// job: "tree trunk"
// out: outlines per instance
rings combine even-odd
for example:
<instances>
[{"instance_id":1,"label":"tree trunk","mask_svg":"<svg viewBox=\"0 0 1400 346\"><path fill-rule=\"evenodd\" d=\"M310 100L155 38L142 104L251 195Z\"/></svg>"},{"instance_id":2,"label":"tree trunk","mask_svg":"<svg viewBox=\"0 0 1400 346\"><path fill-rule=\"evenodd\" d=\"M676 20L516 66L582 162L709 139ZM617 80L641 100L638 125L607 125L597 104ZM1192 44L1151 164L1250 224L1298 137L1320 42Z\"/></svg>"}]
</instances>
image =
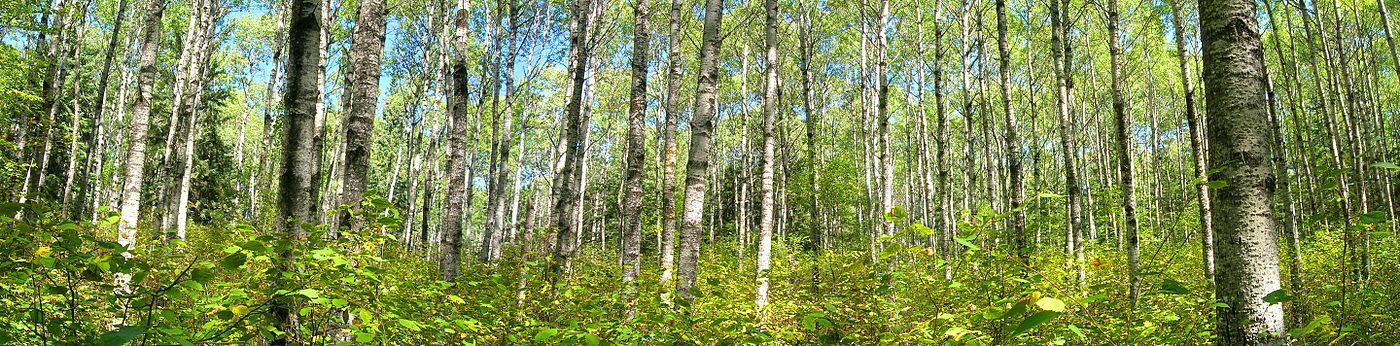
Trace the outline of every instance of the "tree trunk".
<instances>
[{"instance_id":1,"label":"tree trunk","mask_svg":"<svg viewBox=\"0 0 1400 346\"><path fill-rule=\"evenodd\" d=\"M1211 221L1219 234L1214 244L1220 270L1216 285L1216 296L1228 307L1217 310L1217 342L1221 344L1242 345L1282 344L1285 340L1282 305L1265 302L1265 296L1280 289L1272 203L1274 176L1270 146L1272 135L1266 110L1265 85L1262 46L1256 26L1255 2L1238 0L1204 0L1200 5L1203 75L1207 113L1215 115L1208 125L1210 164L1220 170L1211 174L1211 181L1224 181L1226 185L1214 190L1214 200L1218 202L1218 216Z\"/></svg>"},{"instance_id":2,"label":"tree trunk","mask_svg":"<svg viewBox=\"0 0 1400 346\"><path fill-rule=\"evenodd\" d=\"M1205 119L1204 115L1197 116L1194 89L1192 79L1193 73L1187 59L1185 25L1180 0L1171 0L1172 19L1184 98L1184 107L1193 158L1193 171L1196 181L1194 183L1197 195L1199 224L1201 228L1203 271L1207 282L1213 284L1215 280L1214 234L1212 224L1212 205L1206 179L1206 159L1207 155L1202 126L1197 123Z\"/></svg>"},{"instance_id":3,"label":"tree trunk","mask_svg":"<svg viewBox=\"0 0 1400 346\"><path fill-rule=\"evenodd\" d=\"M1072 112L1073 106L1073 71L1072 46L1069 42L1070 20L1068 13L1069 6L1061 0L1050 0L1050 11L1052 18L1052 55L1055 61L1058 94L1057 103L1061 141L1061 149L1064 156L1064 167L1066 198L1065 202L1066 210L1067 253L1071 255L1069 262L1078 268L1078 284L1082 288L1084 284L1083 259L1083 244L1081 232L1080 190L1076 161L1079 147L1076 143L1076 130Z\"/></svg>"},{"instance_id":4,"label":"tree trunk","mask_svg":"<svg viewBox=\"0 0 1400 346\"><path fill-rule=\"evenodd\" d=\"M681 278L677 283L677 294L683 299L693 302L694 297L689 290L695 286L698 262L700 233L702 225L707 180L705 174L709 167L711 137L713 129L714 105L717 92L718 78L718 62L721 44L720 28L723 12L723 2L719 0L706 0L697 94L691 124L691 136L686 175L683 214L683 225L680 237L680 260L678 271Z\"/></svg>"},{"instance_id":5,"label":"tree trunk","mask_svg":"<svg viewBox=\"0 0 1400 346\"><path fill-rule=\"evenodd\" d=\"M585 144L586 116L582 111L584 101L584 85L591 49L587 47L591 10L591 0L578 0L573 3L569 37L570 43L570 63L573 67L570 76L570 90L569 101L566 106L561 132L562 165L555 179L559 181L555 187L557 196L553 210L554 222L558 232L553 256L549 264L549 281L553 283L562 278L571 270L571 260L577 249L577 233L579 229L574 211L580 207L580 195Z\"/></svg>"},{"instance_id":6,"label":"tree trunk","mask_svg":"<svg viewBox=\"0 0 1400 346\"><path fill-rule=\"evenodd\" d=\"M350 91L351 107L345 115L345 134L346 148L342 180L343 192L340 203L350 205L352 209L359 210L359 205L367 189L375 112L378 104L380 71L386 25L385 18L387 11L383 0L361 0L352 39L354 43L349 53L349 62L356 78L346 88ZM340 224L356 229L363 227L362 221L350 219L350 214L342 215Z\"/></svg>"},{"instance_id":7,"label":"tree trunk","mask_svg":"<svg viewBox=\"0 0 1400 346\"><path fill-rule=\"evenodd\" d=\"M1029 263L1031 254L1025 229L1026 215L1022 207L1025 197L1023 184L1020 143L1017 119L1012 106L1010 77L1011 73L1011 60L1007 34L1008 29L1006 0L995 0L997 16L999 67L1004 118L1004 125L1006 133L1005 144L1007 153L1006 157L1012 198L1009 208L1013 213L1012 218L1012 232L1014 239L1013 245L1015 252L1022 262Z\"/></svg>"},{"instance_id":8,"label":"tree trunk","mask_svg":"<svg viewBox=\"0 0 1400 346\"><path fill-rule=\"evenodd\" d=\"M139 71L135 84L138 90L129 126L128 147L125 157L124 175L117 242L127 250L136 247L136 236L140 215L147 142L147 134L152 97L152 86L157 71L155 65L160 46L162 32L161 21L165 7L165 0L150 0L146 6L146 17L137 67ZM116 274L116 281L123 291L127 291L131 276L125 273ZM123 250L123 256L130 258L130 252Z\"/></svg>"},{"instance_id":9,"label":"tree trunk","mask_svg":"<svg viewBox=\"0 0 1400 346\"><path fill-rule=\"evenodd\" d=\"M1141 294L1138 223L1136 215L1137 204L1134 182L1133 150L1136 146L1133 139L1132 120L1126 110L1125 92L1121 35L1119 31L1119 14L1117 0L1109 0L1107 4L1107 20L1112 83L1112 107L1115 117L1115 131L1117 142L1117 165L1121 195L1121 205L1124 215L1124 232L1127 240L1130 275L1130 299L1134 309ZM1154 153L1159 149L1153 148Z\"/></svg>"},{"instance_id":10,"label":"tree trunk","mask_svg":"<svg viewBox=\"0 0 1400 346\"><path fill-rule=\"evenodd\" d=\"M769 275L768 271L771 265L771 252L774 221L774 156L775 148L774 127L779 99L778 88L778 44L777 31L779 16L777 0L764 0L766 22L765 33L765 60L762 132L763 132L762 171L760 177L760 200L759 239L756 262L757 272L757 286L755 302L761 311L768 303Z\"/></svg>"},{"instance_id":11,"label":"tree trunk","mask_svg":"<svg viewBox=\"0 0 1400 346\"><path fill-rule=\"evenodd\" d=\"M802 106L806 117L806 131L811 198L808 242L804 246L806 251L817 251L822 243L822 234L821 229L826 226L821 222L821 195L820 172L824 167L818 163L817 153L818 147L817 136L821 123L821 116L815 109L813 90L813 58L815 47L811 10L806 3L800 3L803 7L800 11L799 50Z\"/></svg>"},{"instance_id":12,"label":"tree trunk","mask_svg":"<svg viewBox=\"0 0 1400 346\"><path fill-rule=\"evenodd\" d=\"M648 0L637 0L634 7L633 46L631 62L632 71L631 95L627 137L626 180L625 184L626 194L622 213L623 231L622 262L624 291L628 306L628 318L630 321L636 310L637 280L640 268L641 234L641 208L643 193L643 172L645 161L646 102L650 35L648 31L649 9Z\"/></svg>"},{"instance_id":13,"label":"tree trunk","mask_svg":"<svg viewBox=\"0 0 1400 346\"><path fill-rule=\"evenodd\" d=\"M96 200L96 196L90 197L94 192L94 187L101 176L102 162L101 157L105 122L107 113L105 107L108 83L111 69L124 23L128 4L128 0L120 0L118 6L103 62L103 66L98 79L95 110L97 115L92 118L94 129L83 132L82 141L87 144L85 163L81 166L80 179L80 185L77 197L72 206L74 210L69 214L76 219L78 215L87 215L87 210L83 209L89 200ZM92 170L100 170L96 175L92 174ZM117 107L125 107L124 103Z\"/></svg>"},{"instance_id":14,"label":"tree trunk","mask_svg":"<svg viewBox=\"0 0 1400 346\"><path fill-rule=\"evenodd\" d=\"M683 38L682 1L672 1L669 18L670 24L668 39L668 60L666 88L665 115L662 143L664 160L662 170L660 203L662 244L660 258L661 274L659 280L662 287L662 299L665 304L670 304L668 285L673 278L676 235L675 234L675 173L677 145L676 141L677 123L680 116L680 82L683 60L681 52L681 42Z\"/></svg>"},{"instance_id":15,"label":"tree trunk","mask_svg":"<svg viewBox=\"0 0 1400 346\"><path fill-rule=\"evenodd\" d=\"M444 281L453 282L460 272L463 241L463 198L468 198L467 177L463 172L468 161L466 143L468 141L467 112L469 70L467 63L470 33L468 28L471 6L469 0L458 0L453 31L453 54L451 62L451 79L452 85L449 105L447 162L444 171L447 181L447 189L442 227L442 253L439 264L442 271Z\"/></svg>"},{"instance_id":16,"label":"tree trunk","mask_svg":"<svg viewBox=\"0 0 1400 346\"><path fill-rule=\"evenodd\" d=\"M318 63L321 51L322 2L318 0L292 0L288 41L287 82L283 100L285 109L281 156L282 168L279 180L278 213L279 227L289 241L302 242L306 233L302 231L302 223L316 222L317 182L315 178L320 167L319 136L317 124L319 79ZM280 297L274 300L269 310L275 326L288 334L281 335L272 341L272 345L300 344L302 340L298 334L298 324L293 301L290 297ZM288 247L280 253L281 260L268 275L272 281L281 282L281 274L295 258L294 247Z\"/></svg>"}]
</instances>

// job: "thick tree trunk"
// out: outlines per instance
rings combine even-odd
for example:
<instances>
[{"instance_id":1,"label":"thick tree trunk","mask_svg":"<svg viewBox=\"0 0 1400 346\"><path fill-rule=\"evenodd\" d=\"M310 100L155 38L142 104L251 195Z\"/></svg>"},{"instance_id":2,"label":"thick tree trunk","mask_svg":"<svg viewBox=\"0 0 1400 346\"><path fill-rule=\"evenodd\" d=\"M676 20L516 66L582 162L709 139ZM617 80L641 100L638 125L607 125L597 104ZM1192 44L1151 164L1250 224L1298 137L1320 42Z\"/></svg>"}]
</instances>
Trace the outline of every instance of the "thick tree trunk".
<instances>
[{"instance_id":1,"label":"thick tree trunk","mask_svg":"<svg viewBox=\"0 0 1400 346\"><path fill-rule=\"evenodd\" d=\"M1068 5L1059 0L1050 0L1050 11L1052 18L1052 55L1055 61L1058 94L1057 103L1061 141L1061 148L1064 159L1067 252L1070 256L1071 265L1078 268L1078 285L1084 286L1083 257L1083 246L1081 224L1081 214L1079 202L1081 189L1076 165L1078 146L1076 142L1076 133L1072 111L1073 107L1073 72L1072 46L1069 42L1070 22Z\"/></svg>"},{"instance_id":2,"label":"thick tree trunk","mask_svg":"<svg viewBox=\"0 0 1400 346\"><path fill-rule=\"evenodd\" d=\"M288 240L301 243L306 234L302 230L302 223L316 223L317 183L315 178L320 167L319 134L317 101L319 88L318 67L322 43L322 2L318 0L292 0L288 41L287 82L283 100L285 109L281 155L282 168L279 180L278 213L279 226ZM300 344L302 340L298 334L297 316L291 297L281 297L274 300L269 310L274 326L287 333L272 340L273 345ZM295 258L294 248L288 247L280 253L281 260L270 273L270 280L281 283L281 274Z\"/></svg>"},{"instance_id":3,"label":"thick tree trunk","mask_svg":"<svg viewBox=\"0 0 1400 346\"><path fill-rule=\"evenodd\" d=\"M1217 342L1221 344L1242 345L1282 344L1285 340L1282 305L1265 302L1265 296L1280 289L1272 201L1274 177L1270 148L1272 135L1266 109L1263 49L1256 26L1255 2L1239 0L1204 0L1200 5L1203 75L1207 112L1215 115L1208 125L1210 164L1220 170L1211 174L1211 181L1224 181L1227 185L1214 190L1214 200L1218 202L1217 217L1211 220L1218 236L1214 244L1220 270L1216 285L1216 295L1228 308L1218 309Z\"/></svg>"},{"instance_id":4,"label":"thick tree trunk","mask_svg":"<svg viewBox=\"0 0 1400 346\"><path fill-rule=\"evenodd\" d=\"M774 155L775 149L774 126L779 101L778 86L778 46L777 29L779 18L777 0L764 0L766 22L765 33L765 60L762 131L763 132L762 167L760 178L760 200L759 239L756 262L757 272L757 286L755 302L761 311L768 304L769 274L774 223Z\"/></svg>"},{"instance_id":5,"label":"thick tree trunk","mask_svg":"<svg viewBox=\"0 0 1400 346\"><path fill-rule=\"evenodd\" d=\"M577 249L579 227L574 211L580 207L580 192L582 183L587 115L583 113L584 90L591 48L586 46L589 42L588 35L592 7L591 0L577 0L572 5L572 14L569 37L570 43L570 64L574 67L569 75L570 91L569 99L563 116L560 141L563 151L561 155L561 166L555 178L558 182L556 186L553 214L557 235L554 252L549 265L549 279L552 283L564 277L571 269L571 260Z\"/></svg>"},{"instance_id":6,"label":"thick tree trunk","mask_svg":"<svg viewBox=\"0 0 1400 346\"><path fill-rule=\"evenodd\" d=\"M624 288L628 307L628 318L630 321L636 310L637 281L640 268L641 234L641 208L643 193L643 171L645 164L646 101L650 35L648 31L649 9L648 0L637 0L634 7L633 44L631 63L632 70L631 91L627 138L626 179L625 185L626 193L622 214L623 230L622 263Z\"/></svg>"},{"instance_id":7,"label":"thick tree trunk","mask_svg":"<svg viewBox=\"0 0 1400 346\"><path fill-rule=\"evenodd\" d=\"M1123 57L1117 0L1109 0L1106 5L1112 85L1112 107L1115 118L1115 132L1117 141L1117 171L1121 196L1121 205L1124 215L1124 231L1127 242L1130 274L1130 284L1129 295L1134 309L1141 294L1138 223L1136 213L1137 206L1134 176L1133 150L1136 146L1133 139L1132 120L1126 111L1125 90L1125 78L1123 68ZM1154 152L1159 149L1153 147Z\"/></svg>"},{"instance_id":8,"label":"thick tree trunk","mask_svg":"<svg viewBox=\"0 0 1400 346\"><path fill-rule=\"evenodd\" d=\"M152 101L152 86L157 71L155 65L160 46L162 32L160 23L165 9L165 0L150 0L145 7L146 17L137 67L139 71L135 83L138 90L130 121L128 138L129 142L125 157L124 174L117 242L128 250L136 246L136 236L141 210L141 198L142 194L150 109ZM126 291L131 278L129 274L121 273L116 275L116 281L122 291ZM130 258L130 251L123 251L123 256Z\"/></svg>"},{"instance_id":9,"label":"thick tree trunk","mask_svg":"<svg viewBox=\"0 0 1400 346\"><path fill-rule=\"evenodd\" d=\"M677 294L683 299L693 302L694 297L690 291L696 284L700 234L702 226L707 180L705 174L710 165L709 158L718 81L718 62L721 45L720 27L723 14L723 2L719 0L706 0L705 15L701 48L697 93L691 124L691 136L686 173L685 190L683 205L683 225L680 236L680 260L678 271L681 278L677 283Z\"/></svg>"},{"instance_id":10,"label":"thick tree trunk","mask_svg":"<svg viewBox=\"0 0 1400 346\"><path fill-rule=\"evenodd\" d=\"M340 203L350 205L357 211L367 189L375 114L378 103L381 62L385 33L385 17L387 10L383 0L361 0L352 39L354 43L349 53L349 62L355 76L351 85L346 85L352 100L345 116L345 156L342 180L343 192ZM342 216L340 224L355 229L362 227L361 221L351 220L348 214Z\"/></svg>"},{"instance_id":11,"label":"thick tree trunk","mask_svg":"<svg viewBox=\"0 0 1400 346\"><path fill-rule=\"evenodd\" d=\"M454 282L460 271L463 242L463 199L468 197L468 176L462 172L466 169L468 132L467 126L468 70L467 62L470 34L468 29L471 7L469 0L458 0L453 31L451 70L451 79L452 85L449 106L447 163L444 171L447 181L447 189L442 227L442 254L439 265L443 273L443 281Z\"/></svg>"},{"instance_id":12,"label":"thick tree trunk","mask_svg":"<svg viewBox=\"0 0 1400 346\"><path fill-rule=\"evenodd\" d=\"M1022 207L1025 198L1022 171L1020 143L1017 119L1012 106L1011 93L1011 60L1007 34L1008 29L1006 0L995 0L997 16L999 71L1004 118L1006 155L1011 193L1011 203L1008 209L1013 212L1011 228L1014 239L1013 244L1014 250L1021 261L1029 263L1031 253L1028 238L1025 229L1026 215Z\"/></svg>"},{"instance_id":13,"label":"thick tree trunk","mask_svg":"<svg viewBox=\"0 0 1400 346\"><path fill-rule=\"evenodd\" d=\"M662 298L664 303L670 304L668 285L673 278L676 235L675 204L675 172L677 149L676 137L678 120L680 116L680 82L683 60L681 52L681 42L683 38L682 1L672 1L669 18L670 24L668 39L668 54L664 127L662 137L663 155L660 204L662 244L660 258L661 274L659 280L662 287Z\"/></svg>"}]
</instances>

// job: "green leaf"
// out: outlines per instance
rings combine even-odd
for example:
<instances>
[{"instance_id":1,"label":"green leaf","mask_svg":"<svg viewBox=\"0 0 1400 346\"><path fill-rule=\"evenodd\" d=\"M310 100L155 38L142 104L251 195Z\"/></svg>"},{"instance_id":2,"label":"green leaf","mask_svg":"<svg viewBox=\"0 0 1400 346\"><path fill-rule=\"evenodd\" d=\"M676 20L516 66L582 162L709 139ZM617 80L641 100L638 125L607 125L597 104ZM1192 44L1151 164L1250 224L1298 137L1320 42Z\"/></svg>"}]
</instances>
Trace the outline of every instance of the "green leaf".
<instances>
[{"instance_id":1,"label":"green leaf","mask_svg":"<svg viewBox=\"0 0 1400 346\"><path fill-rule=\"evenodd\" d=\"M931 236L935 234L934 230L928 227L918 223L911 224L911 228L919 234L926 237Z\"/></svg>"},{"instance_id":2,"label":"green leaf","mask_svg":"<svg viewBox=\"0 0 1400 346\"><path fill-rule=\"evenodd\" d=\"M559 330L554 328L549 328L539 331L534 337L534 342L543 342L547 341L555 335L559 333Z\"/></svg>"},{"instance_id":3,"label":"green leaf","mask_svg":"<svg viewBox=\"0 0 1400 346\"><path fill-rule=\"evenodd\" d=\"M240 267L246 262L247 256L241 252L237 252L232 254L225 257L219 261L219 265L224 268L229 269L236 269Z\"/></svg>"},{"instance_id":4,"label":"green leaf","mask_svg":"<svg viewBox=\"0 0 1400 346\"><path fill-rule=\"evenodd\" d=\"M99 345L104 346L117 346L124 345L143 333L145 332L144 327L138 326L124 326L115 330L107 332L100 337L99 341Z\"/></svg>"},{"instance_id":5,"label":"green leaf","mask_svg":"<svg viewBox=\"0 0 1400 346\"><path fill-rule=\"evenodd\" d=\"M371 331L362 331L357 334L354 341L361 343L366 343L372 341L375 336Z\"/></svg>"},{"instance_id":6,"label":"green leaf","mask_svg":"<svg viewBox=\"0 0 1400 346\"><path fill-rule=\"evenodd\" d=\"M1064 312L1065 307L1065 303L1058 299L1050 297L1043 297L1036 301L1035 305L1043 310L1049 311L1060 312Z\"/></svg>"},{"instance_id":7,"label":"green leaf","mask_svg":"<svg viewBox=\"0 0 1400 346\"><path fill-rule=\"evenodd\" d=\"M18 213L18 212L24 208L24 204L14 203L0 203L0 215L6 218L13 219Z\"/></svg>"},{"instance_id":8,"label":"green leaf","mask_svg":"<svg viewBox=\"0 0 1400 346\"><path fill-rule=\"evenodd\" d=\"M1162 282L1158 290L1159 293L1166 294L1189 294L1190 290L1185 287L1180 282L1170 279L1166 279L1162 281Z\"/></svg>"},{"instance_id":9,"label":"green leaf","mask_svg":"<svg viewBox=\"0 0 1400 346\"><path fill-rule=\"evenodd\" d=\"M1323 315L1315 318L1303 327L1295 328L1289 331L1290 337L1299 338L1309 335L1322 326L1331 322L1330 317L1325 315Z\"/></svg>"},{"instance_id":10,"label":"green leaf","mask_svg":"<svg viewBox=\"0 0 1400 346\"><path fill-rule=\"evenodd\" d=\"M1206 183L1206 186L1211 189L1219 189L1228 186L1228 182L1221 180L1217 180L1215 181L1210 181Z\"/></svg>"},{"instance_id":11,"label":"green leaf","mask_svg":"<svg viewBox=\"0 0 1400 346\"><path fill-rule=\"evenodd\" d=\"M1078 336L1081 340L1085 340L1086 336L1082 331L1080 328L1073 324L1069 324L1071 325L1068 325L1068 330L1069 329Z\"/></svg>"},{"instance_id":12,"label":"green leaf","mask_svg":"<svg viewBox=\"0 0 1400 346\"><path fill-rule=\"evenodd\" d=\"M1359 215L1359 223L1362 225L1372 225L1379 224L1383 223L1387 221L1387 217L1386 212L1382 211L1377 211L1373 212L1365 213Z\"/></svg>"},{"instance_id":13,"label":"green leaf","mask_svg":"<svg viewBox=\"0 0 1400 346\"><path fill-rule=\"evenodd\" d=\"M897 223L903 221L907 216L907 212L903 207L899 206L894 206L888 211L884 214L885 220L892 223Z\"/></svg>"},{"instance_id":14,"label":"green leaf","mask_svg":"<svg viewBox=\"0 0 1400 346\"><path fill-rule=\"evenodd\" d=\"M1270 293L1263 297L1264 301L1271 304L1278 304L1284 302L1292 301L1293 297L1286 292L1286 291L1282 289L1278 289Z\"/></svg>"},{"instance_id":15,"label":"green leaf","mask_svg":"<svg viewBox=\"0 0 1400 346\"><path fill-rule=\"evenodd\" d=\"M398 324L413 331L417 332L422 330L422 325L414 321L406 319L398 319Z\"/></svg>"},{"instance_id":16,"label":"green leaf","mask_svg":"<svg viewBox=\"0 0 1400 346\"><path fill-rule=\"evenodd\" d=\"M967 239L961 238L963 237L955 237L954 240L958 243L962 245L971 249L978 249L981 248L972 243Z\"/></svg>"},{"instance_id":17,"label":"green leaf","mask_svg":"<svg viewBox=\"0 0 1400 346\"><path fill-rule=\"evenodd\" d=\"M207 283L215 276L211 270L203 268L196 268L191 271L190 277L193 281L201 283Z\"/></svg>"},{"instance_id":18,"label":"green leaf","mask_svg":"<svg viewBox=\"0 0 1400 346\"><path fill-rule=\"evenodd\" d=\"M1375 167L1393 170L1400 170L1400 165L1394 164L1396 163L1386 162L1378 162L1372 165Z\"/></svg>"},{"instance_id":19,"label":"green leaf","mask_svg":"<svg viewBox=\"0 0 1400 346\"><path fill-rule=\"evenodd\" d=\"M313 299L320 297L320 291L315 289L305 288L307 289L301 289L294 292L294 294L304 296L308 298Z\"/></svg>"},{"instance_id":20,"label":"green leaf","mask_svg":"<svg viewBox=\"0 0 1400 346\"><path fill-rule=\"evenodd\" d=\"M897 243L892 243L887 246L883 249L879 255L880 260L886 260L896 255L903 248Z\"/></svg>"},{"instance_id":21,"label":"green leaf","mask_svg":"<svg viewBox=\"0 0 1400 346\"><path fill-rule=\"evenodd\" d=\"M1013 329L1012 335L1018 335L1030 330L1043 323L1055 318L1061 314L1060 312L1048 311L1040 311L1028 317Z\"/></svg>"}]
</instances>

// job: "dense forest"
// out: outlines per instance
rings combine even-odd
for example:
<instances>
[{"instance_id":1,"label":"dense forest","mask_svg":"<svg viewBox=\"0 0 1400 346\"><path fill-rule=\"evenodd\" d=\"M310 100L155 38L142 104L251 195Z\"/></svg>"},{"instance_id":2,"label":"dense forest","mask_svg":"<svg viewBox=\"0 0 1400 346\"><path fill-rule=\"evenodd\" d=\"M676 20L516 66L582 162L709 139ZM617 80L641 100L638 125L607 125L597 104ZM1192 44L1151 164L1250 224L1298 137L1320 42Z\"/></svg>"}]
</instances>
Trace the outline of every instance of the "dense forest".
<instances>
[{"instance_id":1,"label":"dense forest","mask_svg":"<svg viewBox=\"0 0 1400 346\"><path fill-rule=\"evenodd\" d=\"M1400 153L1400 62L1386 0L5 0L0 9L0 345L583 344L1216 345L1385 345L1400 342L1400 238L1395 237Z\"/></svg>"}]
</instances>

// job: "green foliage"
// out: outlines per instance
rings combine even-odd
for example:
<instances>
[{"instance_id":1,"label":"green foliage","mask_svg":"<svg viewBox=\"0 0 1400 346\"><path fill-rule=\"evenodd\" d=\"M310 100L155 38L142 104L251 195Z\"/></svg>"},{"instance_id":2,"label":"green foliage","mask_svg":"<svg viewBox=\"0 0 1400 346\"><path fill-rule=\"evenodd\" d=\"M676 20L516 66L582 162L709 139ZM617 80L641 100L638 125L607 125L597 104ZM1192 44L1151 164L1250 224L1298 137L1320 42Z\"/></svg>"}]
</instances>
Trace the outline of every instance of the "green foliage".
<instances>
[{"instance_id":1,"label":"green foliage","mask_svg":"<svg viewBox=\"0 0 1400 346\"><path fill-rule=\"evenodd\" d=\"M514 245L544 242L545 234L509 245L504 260L493 265L467 264L457 283L442 283L430 251L404 249L396 238L399 213L381 198L372 198L352 215L369 225L363 230L338 232L334 238L319 226L305 240L287 241L278 232L243 226L193 230L189 240L162 242L144 234L127 259L110 237L115 214L96 224L51 221L56 214L40 205L3 204L4 233L0 306L0 340L23 344L44 340L82 344L191 344L203 342L254 343L281 332L268 323L268 303L277 298L292 299L301 323L299 334L322 343L339 334L356 343L549 344L889 344L1210 344L1213 311L1225 305L1212 300L1198 273L1197 248L1175 244L1160 244L1177 259L1145 258L1143 276L1156 284L1133 310L1127 302L1127 264L1123 254L1104 245L1090 244L1089 282L1082 288L1072 286L1074 271L1064 267L1064 254L1050 246L1039 249L1026 264L989 238L1007 215L984 209L963 225L952 249L920 243L930 228L913 223L890 238L877 263L861 251L796 252L801 239L775 240L772 272L772 303L760 312L752 303L752 281L735 279L752 270L752 261L738 259L734 241L710 243L703 250L695 303L665 300L655 257L644 257L637 314L628 321L615 253L587 246L576 260L573 274L552 287L544 277L546 253ZM1339 339L1379 341L1394 331L1395 287L1387 285L1350 286L1346 305L1340 303L1345 283L1323 273L1334 270L1340 252L1338 231L1324 229L1303 245L1309 279L1306 294L1280 290L1264 298L1291 311L1311 311L1288 332L1299 343L1324 343ZM1377 258L1394 258L1398 253L1393 240L1374 247ZM130 291L122 294L114 280L115 273L131 274ZM1377 273L1393 273L1393 262L1377 260ZM278 279L268 278L274 265L288 268ZM953 262L943 262L941 251L956 251ZM954 280L942 279L944 269L953 269ZM283 253L295 254L297 261L282 260ZM32 217L15 220L21 210Z\"/></svg>"}]
</instances>

